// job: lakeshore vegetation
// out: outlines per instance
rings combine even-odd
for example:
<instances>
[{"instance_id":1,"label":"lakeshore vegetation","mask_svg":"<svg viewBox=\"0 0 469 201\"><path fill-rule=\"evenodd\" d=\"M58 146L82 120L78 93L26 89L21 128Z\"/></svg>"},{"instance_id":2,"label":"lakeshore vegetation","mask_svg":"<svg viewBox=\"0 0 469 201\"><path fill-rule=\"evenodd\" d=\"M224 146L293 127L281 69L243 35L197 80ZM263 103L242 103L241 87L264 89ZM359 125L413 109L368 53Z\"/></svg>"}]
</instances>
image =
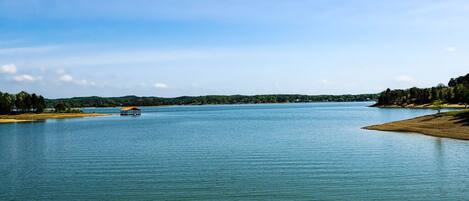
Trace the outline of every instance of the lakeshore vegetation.
<instances>
[{"instance_id":1,"label":"lakeshore vegetation","mask_svg":"<svg viewBox=\"0 0 469 201\"><path fill-rule=\"evenodd\" d=\"M30 94L23 91L17 94L12 94L4 93L0 92L0 114L23 113L27 113L31 112L38 113L42 113L46 107L45 100L43 96L35 94Z\"/></svg>"},{"instance_id":2,"label":"lakeshore vegetation","mask_svg":"<svg viewBox=\"0 0 469 201\"><path fill-rule=\"evenodd\" d=\"M437 114L423 116L410 119L392 122L364 127L364 129L385 131L408 132L414 132L433 136L469 140L469 110L462 110L440 113L440 110L446 105L453 107L463 105L467 108L469 101L469 74L455 78L451 78L447 85L441 84L435 87L427 88L412 88L403 90L399 89L395 90L388 89L380 94L377 103L373 106L382 107L430 107L438 110Z\"/></svg>"},{"instance_id":3,"label":"lakeshore vegetation","mask_svg":"<svg viewBox=\"0 0 469 201\"><path fill-rule=\"evenodd\" d=\"M79 97L59 99L47 99L45 103L49 106L53 106L59 103L62 103L69 107L77 108L86 107L107 107L130 106L154 106L177 105L195 105L218 104L248 104L271 103L295 103L318 102L351 102L372 101L377 100L379 94L361 94L357 95L260 95L248 96L240 95L224 96L220 95L198 96L185 96L173 98L151 97L126 96L122 97L99 97L95 96L89 97Z\"/></svg>"},{"instance_id":4,"label":"lakeshore vegetation","mask_svg":"<svg viewBox=\"0 0 469 201\"><path fill-rule=\"evenodd\" d=\"M105 114L86 113L82 113L81 111L76 109L72 109L65 104L60 102L54 105L52 109L46 109L46 101L43 96L35 94L30 94L26 92L22 91L21 93L15 94L4 93L0 92L0 123L11 123L24 122L39 121L49 119L77 118L82 117L86 117L105 116Z\"/></svg>"},{"instance_id":5,"label":"lakeshore vegetation","mask_svg":"<svg viewBox=\"0 0 469 201\"><path fill-rule=\"evenodd\" d=\"M383 107L390 106L396 106L403 107L423 105L427 105L432 106L435 102L439 103L448 104L455 104L453 105L461 104L467 107L469 103L469 74L455 78L451 78L448 83L448 85L440 84L434 87L428 88L419 88L415 87L408 89L398 89L392 90L388 88L388 89L381 93L375 106Z\"/></svg>"},{"instance_id":6,"label":"lakeshore vegetation","mask_svg":"<svg viewBox=\"0 0 469 201\"><path fill-rule=\"evenodd\" d=\"M34 93L30 94L24 91L22 91L16 94L12 94L0 92L0 115L11 114L36 113L40 113L44 112L46 108L53 108L53 111L57 113L80 113L80 110L74 109L62 102L58 102L51 106L47 106L46 99L42 96Z\"/></svg>"}]
</instances>

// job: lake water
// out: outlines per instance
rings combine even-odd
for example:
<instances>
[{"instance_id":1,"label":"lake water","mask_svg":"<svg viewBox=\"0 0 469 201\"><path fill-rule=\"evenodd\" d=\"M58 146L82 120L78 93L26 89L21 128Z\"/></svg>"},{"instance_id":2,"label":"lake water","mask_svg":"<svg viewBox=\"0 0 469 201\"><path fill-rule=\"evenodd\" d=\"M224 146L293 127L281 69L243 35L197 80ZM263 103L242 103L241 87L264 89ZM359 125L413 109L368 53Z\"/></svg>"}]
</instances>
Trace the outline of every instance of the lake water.
<instances>
[{"instance_id":1,"label":"lake water","mask_svg":"<svg viewBox=\"0 0 469 201\"><path fill-rule=\"evenodd\" d=\"M361 130L363 126L418 116L435 112L430 110L382 109L366 107L369 103L315 103L311 104L292 104L151 107L144 108L142 117L122 117L117 115L105 117L60 120L32 123L6 124L0 125L0 200L469 200L469 141L438 138L415 134L406 134ZM117 113L118 109L109 108L86 111Z\"/></svg>"}]
</instances>

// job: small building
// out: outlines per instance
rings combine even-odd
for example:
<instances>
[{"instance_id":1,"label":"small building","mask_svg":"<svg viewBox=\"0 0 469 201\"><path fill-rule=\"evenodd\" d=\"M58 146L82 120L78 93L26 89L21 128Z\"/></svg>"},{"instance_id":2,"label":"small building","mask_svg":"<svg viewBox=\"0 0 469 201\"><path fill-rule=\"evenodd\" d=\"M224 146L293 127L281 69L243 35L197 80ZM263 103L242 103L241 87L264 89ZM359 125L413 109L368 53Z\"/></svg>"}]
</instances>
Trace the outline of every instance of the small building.
<instances>
[{"instance_id":1,"label":"small building","mask_svg":"<svg viewBox=\"0 0 469 201\"><path fill-rule=\"evenodd\" d=\"M125 116L137 116L141 115L141 109L139 109L139 108L135 106L130 106L132 107L122 107L120 111L120 115Z\"/></svg>"}]
</instances>

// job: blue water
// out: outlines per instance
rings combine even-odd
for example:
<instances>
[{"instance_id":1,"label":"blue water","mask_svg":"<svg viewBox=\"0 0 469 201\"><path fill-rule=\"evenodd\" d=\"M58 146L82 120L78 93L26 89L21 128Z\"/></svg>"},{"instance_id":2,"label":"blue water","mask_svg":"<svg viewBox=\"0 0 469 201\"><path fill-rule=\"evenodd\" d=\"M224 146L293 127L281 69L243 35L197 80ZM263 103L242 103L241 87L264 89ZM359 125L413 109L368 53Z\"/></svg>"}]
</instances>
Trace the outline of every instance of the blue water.
<instances>
[{"instance_id":1,"label":"blue water","mask_svg":"<svg viewBox=\"0 0 469 201\"><path fill-rule=\"evenodd\" d=\"M418 116L435 112L430 110L382 109L365 107L371 103L315 103L308 104L149 107L144 109L141 117L123 117L116 115L107 117L55 120L33 123L6 124L0 125L0 200L469 200L469 141L438 138L416 134L407 134L361 130L363 126ZM100 112L117 113L119 109L108 108L104 109L87 109L87 112Z\"/></svg>"}]
</instances>

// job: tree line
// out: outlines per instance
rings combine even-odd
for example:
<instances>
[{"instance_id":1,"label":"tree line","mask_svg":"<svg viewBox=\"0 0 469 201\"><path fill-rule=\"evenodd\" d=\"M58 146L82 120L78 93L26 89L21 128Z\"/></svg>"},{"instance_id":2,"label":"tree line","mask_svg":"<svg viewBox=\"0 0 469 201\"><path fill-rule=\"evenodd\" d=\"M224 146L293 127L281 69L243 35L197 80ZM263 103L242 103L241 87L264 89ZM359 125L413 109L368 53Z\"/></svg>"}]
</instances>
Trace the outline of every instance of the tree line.
<instances>
[{"instance_id":1,"label":"tree line","mask_svg":"<svg viewBox=\"0 0 469 201\"><path fill-rule=\"evenodd\" d=\"M46 103L44 97L40 95L34 94L36 93L30 94L26 92L22 91L18 94L14 94L4 93L0 92L0 114L24 113L33 112L39 113L43 112L46 107Z\"/></svg>"},{"instance_id":2,"label":"tree line","mask_svg":"<svg viewBox=\"0 0 469 201\"><path fill-rule=\"evenodd\" d=\"M408 89L403 90L401 89L392 90L388 88L385 92L380 93L376 106L390 106L388 105L404 106L412 104L417 105L430 104L436 101L440 101L444 103L455 104L465 104L466 108L469 103L469 74L455 78L451 78L447 86L443 84L440 84L434 87L428 88L419 88L415 87Z\"/></svg>"},{"instance_id":3,"label":"tree line","mask_svg":"<svg viewBox=\"0 0 469 201\"><path fill-rule=\"evenodd\" d=\"M64 113L74 113L81 112L80 110L71 108L70 106L62 102L58 102L53 105L46 105L46 99L42 96L34 93L30 94L24 91L18 92L20 93L14 94L4 93L0 92L0 114L9 114L32 113L40 113L45 112L46 108L50 108L49 111L59 112Z\"/></svg>"},{"instance_id":4,"label":"tree line","mask_svg":"<svg viewBox=\"0 0 469 201\"><path fill-rule=\"evenodd\" d=\"M106 107L129 106L152 106L175 105L195 105L218 104L248 104L271 103L295 103L318 102L347 102L370 101L377 100L379 94L360 94L358 95L277 95L260 95L248 96L240 95L224 96L220 95L200 96L185 96L173 98L151 97L126 96L122 97L99 97L95 96L89 97L80 97L60 99L47 99L46 104L50 107L52 107L59 103L63 103L68 106L73 108L90 107Z\"/></svg>"}]
</instances>

